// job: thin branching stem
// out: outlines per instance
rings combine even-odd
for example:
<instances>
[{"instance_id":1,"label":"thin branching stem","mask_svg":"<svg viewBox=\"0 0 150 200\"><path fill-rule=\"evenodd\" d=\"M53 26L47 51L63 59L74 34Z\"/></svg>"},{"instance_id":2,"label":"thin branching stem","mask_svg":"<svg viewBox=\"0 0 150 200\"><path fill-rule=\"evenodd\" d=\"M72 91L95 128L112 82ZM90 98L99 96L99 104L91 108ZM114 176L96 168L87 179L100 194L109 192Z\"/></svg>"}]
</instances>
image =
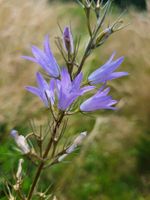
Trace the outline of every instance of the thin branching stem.
<instances>
[{"instance_id":1,"label":"thin branching stem","mask_svg":"<svg viewBox=\"0 0 150 200\"><path fill-rule=\"evenodd\" d=\"M57 129L58 130L61 123L63 119L65 114L63 113L65 112L61 112L56 123L55 124L52 135L50 139L44 154L43 156L43 160L40 162L39 166L35 175L35 178L34 179L28 195L27 200L30 200L32 197L33 196L34 190L36 186L40 176L45 163L44 160L47 157L52 146L54 141L54 139L57 133Z\"/></svg>"},{"instance_id":2,"label":"thin branching stem","mask_svg":"<svg viewBox=\"0 0 150 200\"><path fill-rule=\"evenodd\" d=\"M75 77L80 73L85 62L87 57L90 55L90 51L92 50L92 46L95 39L97 35L97 34L101 27L104 21L109 9L111 4L111 0L109 0L107 3L105 11L102 17L96 27L94 31L93 30L93 35L92 35L86 48L80 64L78 69L75 75Z\"/></svg>"}]
</instances>

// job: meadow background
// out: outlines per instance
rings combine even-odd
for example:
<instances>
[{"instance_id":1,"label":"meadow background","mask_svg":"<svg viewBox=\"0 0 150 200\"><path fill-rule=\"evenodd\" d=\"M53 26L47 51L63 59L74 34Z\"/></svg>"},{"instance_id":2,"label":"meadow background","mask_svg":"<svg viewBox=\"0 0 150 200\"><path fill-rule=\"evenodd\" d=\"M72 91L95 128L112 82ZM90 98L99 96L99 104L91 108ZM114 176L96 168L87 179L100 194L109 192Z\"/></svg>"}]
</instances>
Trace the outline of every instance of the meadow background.
<instances>
[{"instance_id":1,"label":"meadow background","mask_svg":"<svg viewBox=\"0 0 150 200\"><path fill-rule=\"evenodd\" d=\"M126 22L131 24L121 31L115 34L89 58L85 65L84 71L85 75L107 60L114 50L117 51L117 56L125 55L125 60L121 68L124 71L128 71L130 75L119 80L114 80L111 84L115 98L121 99L118 105L119 110L116 112L109 111L101 112L91 116L78 115L71 118L67 132L70 136L84 130L88 130L89 135L83 147L64 163L50 170L46 170L44 174L44 184L40 186L42 191L47 184L51 186L50 190L54 191L59 200L150 200L150 12L149 0L147 2L147 11L140 12L133 8L128 9L124 17ZM34 119L35 124L38 126L43 124L47 121L46 112L42 104L37 98L25 91L24 86L35 84L35 72L40 68L34 64L22 59L20 55L31 55L30 51L31 43L42 47L43 36L49 32L52 49L57 59L60 66L64 64L55 45L55 37L60 36L60 31L57 25L58 21L61 27L71 23L74 36L81 35L81 46L79 56L79 60L88 38L85 22L84 14L81 8L73 2L62 3L58 1L34 0L27 1L21 0L0 0L0 199L6 199L3 191L4 187L4 180L12 180L12 176L15 172L17 167L17 163L20 156L14 149L14 141L10 137L9 133L12 128L15 128L23 134L27 134L30 130L30 125L29 121ZM27 174L24 186L25 192L30 184L30 178L34 173L34 167L30 164L25 164L25 170ZM119 8L115 7L110 17L112 22L122 11Z\"/></svg>"}]
</instances>

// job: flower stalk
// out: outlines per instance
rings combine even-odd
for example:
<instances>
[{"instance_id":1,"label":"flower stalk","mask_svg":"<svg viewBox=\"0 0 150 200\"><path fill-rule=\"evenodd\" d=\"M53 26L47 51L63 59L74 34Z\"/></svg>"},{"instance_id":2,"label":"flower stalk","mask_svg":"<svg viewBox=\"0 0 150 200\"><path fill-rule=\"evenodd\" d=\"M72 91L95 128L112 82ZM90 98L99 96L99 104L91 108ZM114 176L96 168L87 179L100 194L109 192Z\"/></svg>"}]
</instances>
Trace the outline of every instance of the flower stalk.
<instances>
[{"instance_id":1,"label":"flower stalk","mask_svg":"<svg viewBox=\"0 0 150 200\"><path fill-rule=\"evenodd\" d=\"M80 41L82 38L75 39L72 31L70 27L66 26L62 32L61 37L56 37L56 44L60 53L64 60L66 67L61 67L59 66L54 56L50 47L49 37L47 34L44 40L43 51L36 46L32 46L32 51L33 57L29 56L23 56L23 58L36 63L41 66L44 71L44 75L40 72L36 72L36 77L37 87L31 86L25 86L26 90L38 97L51 115L51 119L48 125L48 128L43 131L41 126L39 132L35 129L35 125L32 123L32 132L27 135L28 136L19 135L16 130L12 130L11 134L24 157L26 158L34 164L36 168L36 172L35 174L27 195L22 192L22 186L23 178L22 174L23 168L22 162L20 159L18 170L16 176L17 181L14 190L17 194L16 196L10 193L10 196L15 199L18 197L23 200L30 200L36 196L46 200L55 195L47 194L48 190L45 192L41 192L34 190L36 189L42 173L44 169L60 163L76 150L85 140L87 135L86 131L82 132L73 140L68 145L66 140L62 148L60 142L64 135L69 117L78 113L87 113L105 109L116 110L115 106L118 101L113 99L113 97L109 95L110 87L107 87L107 82L120 77L127 76L128 72L120 72L116 71L120 66L124 60L124 56L114 60L115 53L113 53L106 63L102 66L100 66L88 76L85 81L83 70L82 70L87 59L95 49L102 45L109 38L111 34L123 28L121 19L116 20L113 24L106 28L103 28L111 5L111 0L108 0L103 7L103 1L98 0L96 4L94 1L85 0L79 1L78 1L84 10L87 22L87 26L89 37L87 44L79 63L78 60L78 54L80 45ZM92 12L94 11L96 18L95 26L93 29L92 20ZM87 93L90 97L87 99L86 95ZM85 100L81 99L85 96ZM47 76L45 77L45 72ZM34 141L32 145L32 140Z\"/></svg>"},{"instance_id":2,"label":"flower stalk","mask_svg":"<svg viewBox=\"0 0 150 200\"><path fill-rule=\"evenodd\" d=\"M43 162L42 160L38 167L37 171L35 175L35 177L32 184L28 195L27 200L30 200L32 197L34 190L39 179L45 163L44 160L47 157L52 146L52 144L53 146L54 144L53 149L55 149L55 137L57 133L57 129L58 130L61 123L64 117L64 112L62 112L59 117L54 127L52 135L50 140L48 144L44 154L43 157ZM53 156L55 152L53 151L52 157Z\"/></svg>"}]
</instances>

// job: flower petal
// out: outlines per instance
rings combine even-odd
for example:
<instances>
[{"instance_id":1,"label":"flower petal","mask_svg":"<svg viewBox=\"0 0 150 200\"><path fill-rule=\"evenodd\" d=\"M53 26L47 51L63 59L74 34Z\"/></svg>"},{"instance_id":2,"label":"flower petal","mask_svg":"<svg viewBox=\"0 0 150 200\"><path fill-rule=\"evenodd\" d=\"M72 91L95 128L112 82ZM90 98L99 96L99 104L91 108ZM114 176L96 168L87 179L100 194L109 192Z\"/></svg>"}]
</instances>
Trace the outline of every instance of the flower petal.
<instances>
[{"instance_id":1,"label":"flower petal","mask_svg":"<svg viewBox=\"0 0 150 200\"><path fill-rule=\"evenodd\" d=\"M123 76L125 76L125 74L113 74L114 71L120 66L124 59L124 57L121 57L114 61L113 60L115 53L112 54L112 55L106 63L102 66L96 70L92 73L90 75L88 78L89 82L92 84L104 83L105 82L109 80L110 80Z\"/></svg>"},{"instance_id":2,"label":"flower petal","mask_svg":"<svg viewBox=\"0 0 150 200\"><path fill-rule=\"evenodd\" d=\"M111 74L110 75L108 78L110 80L111 80L125 76L129 75L128 74L128 72L115 72Z\"/></svg>"},{"instance_id":3,"label":"flower petal","mask_svg":"<svg viewBox=\"0 0 150 200\"><path fill-rule=\"evenodd\" d=\"M89 112L98 110L103 109L113 109L115 108L111 106L117 103L117 101L115 100L113 100L111 96L107 96L108 92L109 92L110 88L106 88L106 89L102 91L101 89L94 95L85 101L80 105L80 110L85 112Z\"/></svg>"},{"instance_id":4,"label":"flower petal","mask_svg":"<svg viewBox=\"0 0 150 200\"><path fill-rule=\"evenodd\" d=\"M25 90L27 90L35 95L39 96L40 98L41 93L39 89L35 87L29 86L24 87L27 89Z\"/></svg>"},{"instance_id":5,"label":"flower petal","mask_svg":"<svg viewBox=\"0 0 150 200\"><path fill-rule=\"evenodd\" d=\"M45 80L40 72L37 72L36 75L37 82L39 87L41 91L44 91L48 89L49 88L48 84Z\"/></svg>"},{"instance_id":6,"label":"flower petal","mask_svg":"<svg viewBox=\"0 0 150 200\"><path fill-rule=\"evenodd\" d=\"M21 56L22 58L33 62L38 63L36 59L32 57L28 56Z\"/></svg>"}]
</instances>

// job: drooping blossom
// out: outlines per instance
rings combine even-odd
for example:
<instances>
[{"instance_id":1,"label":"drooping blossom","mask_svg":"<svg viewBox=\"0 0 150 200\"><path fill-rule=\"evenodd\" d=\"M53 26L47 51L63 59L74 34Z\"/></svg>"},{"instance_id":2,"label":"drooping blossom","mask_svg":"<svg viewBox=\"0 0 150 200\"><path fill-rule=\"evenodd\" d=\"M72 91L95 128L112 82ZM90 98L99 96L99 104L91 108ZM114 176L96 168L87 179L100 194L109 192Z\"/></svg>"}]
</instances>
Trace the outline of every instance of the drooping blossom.
<instances>
[{"instance_id":1,"label":"drooping blossom","mask_svg":"<svg viewBox=\"0 0 150 200\"><path fill-rule=\"evenodd\" d=\"M60 73L59 67L52 53L49 42L49 38L47 34L45 37L44 44L44 51L41 50L37 47L36 46L32 46L32 52L34 57L25 56L21 56L24 58L31 61L36 63L40 65L50 76L55 78L59 77Z\"/></svg>"},{"instance_id":2,"label":"drooping blossom","mask_svg":"<svg viewBox=\"0 0 150 200\"><path fill-rule=\"evenodd\" d=\"M28 154L30 152L30 148L25 137L22 135L18 135L18 131L14 130L12 130L10 134L11 134L11 135L14 139L16 143L22 152L24 154Z\"/></svg>"},{"instance_id":3,"label":"drooping blossom","mask_svg":"<svg viewBox=\"0 0 150 200\"><path fill-rule=\"evenodd\" d=\"M108 109L115 110L116 108L111 106L117 103L117 101L112 99L112 97L110 96L108 96L108 94L110 90L110 88L107 88L103 90L101 89L94 95L85 101L80 105L80 110L84 112L89 112L98 110L103 109Z\"/></svg>"},{"instance_id":4,"label":"drooping blossom","mask_svg":"<svg viewBox=\"0 0 150 200\"><path fill-rule=\"evenodd\" d=\"M68 52L72 54L74 52L74 48L73 39L71 31L69 27L65 27L63 33L63 41L64 49Z\"/></svg>"},{"instance_id":5,"label":"drooping blossom","mask_svg":"<svg viewBox=\"0 0 150 200\"><path fill-rule=\"evenodd\" d=\"M50 102L52 106L54 103L55 98L54 94L55 84L55 80L53 79L51 79L49 85L43 77L41 73L37 72L36 76L37 84L38 82L38 87L27 86L26 89L30 92L34 94L40 98L42 100L46 107L49 107L49 102Z\"/></svg>"},{"instance_id":6,"label":"drooping blossom","mask_svg":"<svg viewBox=\"0 0 150 200\"><path fill-rule=\"evenodd\" d=\"M115 54L116 53L113 53L107 62L102 66L96 70L91 74L90 75L88 78L88 80L90 84L94 84L103 83L109 80L116 79L116 78L120 78L120 77L128 75L128 73L126 72L114 72L122 63L124 59L124 57L121 57L116 60L113 61Z\"/></svg>"},{"instance_id":7,"label":"drooping blossom","mask_svg":"<svg viewBox=\"0 0 150 200\"><path fill-rule=\"evenodd\" d=\"M57 80L57 88L58 104L58 108L61 110L65 111L78 97L82 95L86 92L91 90L95 88L94 86L86 86L82 88L80 88L80 87L82 80L83 76L81 72L73 81L71 81L70 76L67 69L66 68L62 68L61 75L61 80Z\"/></svg>"}]
</instances>

